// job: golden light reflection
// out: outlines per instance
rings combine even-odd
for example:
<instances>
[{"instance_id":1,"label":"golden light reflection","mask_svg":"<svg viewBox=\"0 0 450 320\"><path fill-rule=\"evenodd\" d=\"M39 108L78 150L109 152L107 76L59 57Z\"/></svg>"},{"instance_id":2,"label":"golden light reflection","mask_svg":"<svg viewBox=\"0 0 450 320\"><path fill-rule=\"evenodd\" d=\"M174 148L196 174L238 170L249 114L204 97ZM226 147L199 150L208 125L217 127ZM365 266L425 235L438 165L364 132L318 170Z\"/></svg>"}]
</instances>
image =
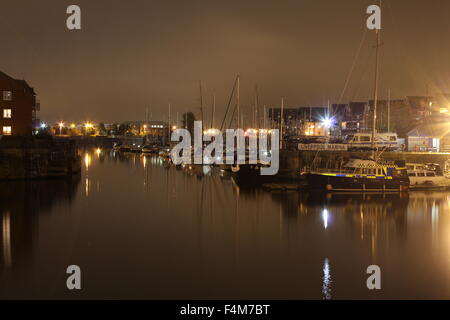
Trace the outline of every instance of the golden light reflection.
<instances>
[{"instance_id":1,"label":"golden light reflection","mask_svg":"<svg viewBox=\"0 0 450 320\"><path fill-rule=\"evenodd\" d=\"M100 148L97 148L95 152L96 152L97 158L99 157L102 151Z\"/></svg>"},{"instance_id":2,"label":"golden light reflection","mask_svg":"<svg viewBox=\"0 0 450 320\"><path fill-rule=\"evenodd\" d=\"M360 229L361 227L361 240L364 240L364 214L361 206L360 210L360 214L361 224Z\"/></svg>"},{"instance_id":3,"label":"golden light reflection","mask_svg":"<svg viewBox=\"0 0 450 320\"><path fill-rule=\"evenodd\" d=\"M11 267L12 263L11 246L11 229L10 214L8 211L4 213L2 220L2 246L3 258L5 267Z\"/></svg>"},{"instance_id":4,"label":"golden light reflection","mask_svg":"<svg viewBox=\"0 0 450 320\"><path fill-rule=\"evenodd\" d=\"M86 177L85 182L85 195L88 196L89 196L90 190L90 181L88 177Z\"/></svg>"},{"instance_id":5,"label":"golden light reflection","mask_svg":"<svg viewBox=\"0 0 450 320\"><path fill-rule=\"evenodd\" d=\"M89 154L87 153L86 152L84 159L86 170L88 170L90 166L91 162L91 158Z\"/></svg>"}]
</instances>

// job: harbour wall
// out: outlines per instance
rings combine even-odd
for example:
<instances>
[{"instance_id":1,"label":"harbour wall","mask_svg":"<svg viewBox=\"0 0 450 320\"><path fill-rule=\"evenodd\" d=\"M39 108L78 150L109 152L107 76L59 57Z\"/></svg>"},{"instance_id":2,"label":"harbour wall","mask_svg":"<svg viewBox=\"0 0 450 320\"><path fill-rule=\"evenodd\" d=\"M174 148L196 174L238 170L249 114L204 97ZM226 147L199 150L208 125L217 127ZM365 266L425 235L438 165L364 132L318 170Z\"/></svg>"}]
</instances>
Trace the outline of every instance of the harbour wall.
<instances>
[{"instance_id":1,"label":"harbour wall","mask_svg":"<svg viewBox=\"0 0 450 320\"><path fill-rule=\"evenodd\" d=\"M11 180L36 179L58 177L69 177L81 171L81 159L78 154L77 145L75 141L68 139L56 139L52 137L37 138L31 137L27 138L17 137L3 137L0 140L0 180Z\"/></svg>"}]
</instances>

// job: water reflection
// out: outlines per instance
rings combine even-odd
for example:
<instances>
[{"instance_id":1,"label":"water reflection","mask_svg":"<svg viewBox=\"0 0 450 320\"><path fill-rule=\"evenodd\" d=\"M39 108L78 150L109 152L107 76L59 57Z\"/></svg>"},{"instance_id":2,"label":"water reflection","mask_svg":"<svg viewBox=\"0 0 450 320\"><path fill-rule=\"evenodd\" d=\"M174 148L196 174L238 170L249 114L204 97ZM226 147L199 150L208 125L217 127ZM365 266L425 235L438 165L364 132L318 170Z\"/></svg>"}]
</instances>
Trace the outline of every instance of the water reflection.
<instances>
[{"instance_id":1,"label":"water reflection","mask_svg":"<svg viewBox=\"0 0 450 320\"><path fill-rule=\"evenodd\" d=\"M331 300L331 285L332 279L331 281L330 266L329 261L327 258L324 260L323 269L323 282L322 287L323 299L329 300L330 298Z\"/></svg>"},{"instance_id":2,"label":"water reflection","mask_svg":"<svg viewBox=\"0 0 450 320\"><path fill-rule=\"evenodd\" d=\"M71 179L67 180L26 181L0 182L0 193L2 196L0 199L0 219L2 224L1 231L1 246L2 252L0 262L0 271L13 268L22 267L26 267L32 255L34 243L38 234L37 228L41 215L49 212L56 205L63 203L68 205L76 199L75 194L80 180L80 176L75 176ZM0 272L0 280L4 274Z\"/></svg>"},{"instance_id":3,"label":"water reflection","mask_svg":"<svg viewBox=\"0 0 450 320\"><path fill-rule=\"evenodd\" d=\"M197 166L174 166L157 156L94 150L83 150L84 166L80 183L44 182L31 188L29 183L18 183L15 187L3 185L6 196L0 201L2 277L6 278L7 270L15 270L20 266L31 273L37 272L33 263L41 262L53 274L67 262L81 261L88 271L89 285L84 292L87 298L236 298L293 298L374 298L365 286L367 265L376 264L383 270L388 284L379 296L383 298L434 297L450 297L450 192L396 194L317 194L297 192L267 192L256 188L240 187L226 174L213 167ZM66 297L66 290L48 290L43 293ZM1 294L13 289L16 279L9 274L11 283ZM29 296L27 289L24 285L18 297ZM55 257L70 255L55 264Z\"/></svg>"},{"instance_id":4,"label":"water reflection","mask_svg":"<svg viewBox=\"0 0 450 320\"><path fill-rule=\"evenodd\" d=\"M11 226L10 215L9 211L6 211L3 216L2 221L2 246L4 265L8 269L11 265Z\"/></svg>"},{"instance_id":5,"label":"water reflection","mask_svg":"<svg viewBox=\"0 0 450 320\"><path fill-rule=\"evenodd\" d=\"M329 210L325 209L322 212L322 217L325 230L326 228L327 230L328 225L328 221L329 217L328 211Z\"/></svg>"}]
</instances>

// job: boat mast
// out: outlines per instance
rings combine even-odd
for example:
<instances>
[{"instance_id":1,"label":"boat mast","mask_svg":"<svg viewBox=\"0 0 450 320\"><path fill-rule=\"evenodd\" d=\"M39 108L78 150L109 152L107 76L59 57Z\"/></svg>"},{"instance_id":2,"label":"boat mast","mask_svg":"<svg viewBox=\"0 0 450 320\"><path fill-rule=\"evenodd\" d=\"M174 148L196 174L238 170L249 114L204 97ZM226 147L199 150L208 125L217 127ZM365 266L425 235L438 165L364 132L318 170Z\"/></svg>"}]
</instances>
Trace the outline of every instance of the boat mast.
<instances>
[{"instance_id":1,"label":"boat mast","mask_svg":"<svg viewBox=\"0 0 450 320\"><path fill-rule=\"evenodd\" d=\"M264 105L263 114L263 128L266 129L267 129L266 126L266 105Z\"/></svg>"},{"instance_id":2,"label":"boat mast","mask_svg":"<svg viewBox=\"0 0 450 320\"><path fill-rule=\"evenodd\" d=\"M255 89L255 106L254 123L254 128L258 128L260 127L259 114L258 116L259 102L259 98L258 87L256 84Z\"/></svg>"},{"instance_id":3,"label":"boat mast","mask_svg":"<svg viewBox=\"0 0 450 320\"><path fill-rule=\"evenodd\" d=\"M387 118L387 130L390 134L391 130L390 132L390 115L391 99L391 92L389 88L388 93L388 101L387 110L388 108L387 113L388 111Z\"/></svg>"},{"instance_id":4,"label":"boat mast","mask_svg":"<svg viewBox=\"0 0 450 320\"><path fill-rule=\"evenodd\" d=\"M237 78L237 93L236 97L237 101L237 128L239 128L240 124L240 76L238 73Z\"/></svg>"},{"instance_id":5,"label":"boat mast","mask_svg":"<svg viewBox=\"0 0 450 320\"><path fill-rule=\"evenodd\" d=\"M280 150L283 149L283 118L284 102L284 98L281 98L281 102L280 119Z\"/></svg>"},{"instance_id":6,"label":"boat mast","mask_svg":"<svg viewBox=\"0 0 450 320\"><path fill-rule=\"evenodd\" d=\"M200 120L203 121L203 106L202 89L202 84L200 79L199 81L199 85L200 101Z\"/></svg>"},{"instance_id":7,"label":"boat mast","mask_svg":"<svg viewBox=\"0 0 450 320\"><path fill-rule=\"evenodd\" d=\"M372 133L371 146L373 151L373 155L375 155L375 141L374 143L375 138L376 126L377 114L378 92L379 69L379 54L380 40L380 36L381 30L376 29L376 43L375 47L376 51L375 64L375 76L374 93L373 114L373 122ZM381 6L381 0L380 1L380 8Z\"/></svg>"},{"instance_id":8,"label":"boat mast","mask_svg":"<svg viewBox=\"0 0 450 320\"><path fill-rule=\"evenodd\" d=\"M169 111L168 116L168 143L170 146L171 136L171 105L169 102L168 107Z\"/></svg>"},{"instance_id":9,"label":"boat mast","mask_svg":"<svg viewBox=\"0 0 450 320\"><path fill-rule=\"evenodd\" d=\"M215 122L215 116L216 100L216 95L214 91L213 96L213 106L212 115L211 124L211 128L214 128Z\"/></svg>"}]
</instances>

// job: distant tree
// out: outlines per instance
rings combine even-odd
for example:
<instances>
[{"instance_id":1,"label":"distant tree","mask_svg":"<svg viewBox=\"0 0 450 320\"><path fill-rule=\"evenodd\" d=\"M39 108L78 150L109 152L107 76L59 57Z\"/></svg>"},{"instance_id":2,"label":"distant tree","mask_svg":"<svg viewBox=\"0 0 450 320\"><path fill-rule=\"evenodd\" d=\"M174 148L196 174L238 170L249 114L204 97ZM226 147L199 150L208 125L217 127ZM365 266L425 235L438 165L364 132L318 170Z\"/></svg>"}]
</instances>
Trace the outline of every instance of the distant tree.
<instances>
[{"instance_id":1,"label":"distant tree","mask_svg":"<svg viewBox=\"0 0 450 320\"><path fill-rule=\"evenodd\" d=\"M182 127L187 129L192 134L193 134L194 128L194 121L196 120L195 115L191 112L187 112L182 115Z\"/></svg>"},{"instance_id":2,"label":"distant tree","mask_svg":"<svg viewBox=\"0 0 450 320\"><path fill-rule=\"evenodd\" d=\"M119 125L115 123L113 124L112 124L108 133L110 135L117 135L119 131Z\"/></svg>"},{"instance_id":3,"label":"distant tree","mask_svg":"<svg viewBox=\"0 0 450 320\"><path fill-rule=\"evenodd\" d=\"M127 133L128 129L128 125L126 124L121 124L118 126L118 130L117 135L125 135Z\"/></svg>"},{"instance_id":4,"label":"distant tree","mask_svg":"<svg viewBox=\"0 0 450 320\"><path fill-rule=\"evenodd\" d=\"M99 128L98 126L99 134L99 135L103 136L107 135L107 131L104 123L102 122L100 123L99 124Z\"/></svg>"},{"instance_id":5,"label":"distant tree","mask_svg":"<svg viewBox=\"0 0 450 320\"><path fill-rule=\"evenodd\" d=\"M40 136L51 136L51 134L50 130L48 126L44 127L40 127L37 131L37 134L35 135Z\"/></svg>"}]
</instances>

